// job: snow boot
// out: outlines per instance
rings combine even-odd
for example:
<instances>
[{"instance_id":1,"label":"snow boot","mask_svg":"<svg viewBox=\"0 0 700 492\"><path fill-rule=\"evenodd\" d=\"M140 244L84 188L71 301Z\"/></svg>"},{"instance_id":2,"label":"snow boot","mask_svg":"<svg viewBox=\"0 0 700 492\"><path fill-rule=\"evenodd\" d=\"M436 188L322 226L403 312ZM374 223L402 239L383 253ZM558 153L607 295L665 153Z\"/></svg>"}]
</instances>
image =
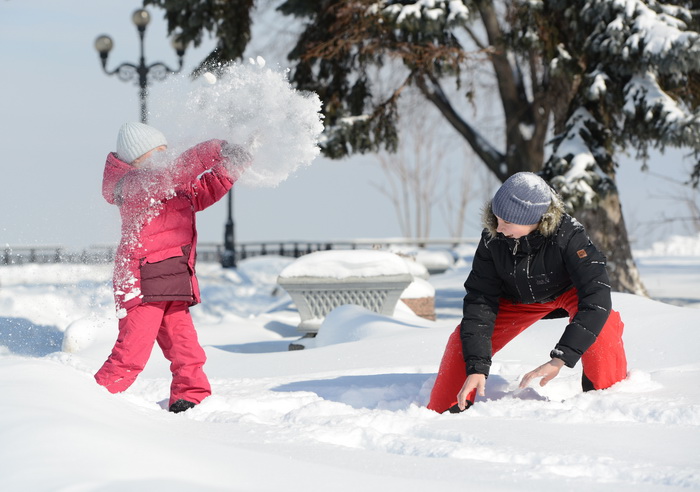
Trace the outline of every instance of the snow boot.
<instances>
[{"instance_id":1,"label":"snow boot","mask_svg":"<svg viewBox=\"0 0 700 492\"><path fill-rule=\"evenodd\" d=\"M192 402L182 399L180 399L175 402L169 407L169 412L176 413L183 412L192 408L196 406L196 404Z\"/></svg>"},{"instance_id":2,"label":"snow boot","mask_svg":"<svg viewBox=\"0 0 700 492\"><path fill-rule=\"evenodd\" d=\"M593 384L589 378L584 374L586 373L582 373L582 382L581 380L582 388L583 392L594 391L595 389L594 385Z\"/></svg>"}]
</instances>

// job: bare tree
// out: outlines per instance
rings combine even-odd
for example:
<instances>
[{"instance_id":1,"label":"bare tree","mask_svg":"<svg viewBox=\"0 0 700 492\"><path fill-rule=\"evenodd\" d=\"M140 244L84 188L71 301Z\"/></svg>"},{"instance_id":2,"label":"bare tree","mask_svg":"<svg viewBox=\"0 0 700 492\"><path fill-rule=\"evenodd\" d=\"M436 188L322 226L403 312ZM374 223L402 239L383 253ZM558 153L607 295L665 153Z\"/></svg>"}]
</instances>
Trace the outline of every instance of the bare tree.
<instances>
[{"instance_id":1,"label":"bare tree","mask_svg":"<svg viewBox=\"0 0 700 492\"><path fill-rule=\"evenodd\" d=\"M385 183L375 185L391 202L394 207L402 234L406 237L417 238L426 238L430 236L433 209L437 202L440 180L444 170L446 150L444 139L438 136L436 128L428 118L416 117L409 117L402 130L404 137L396 153L381 152L375 155L387 179Z\"/></svg>"},{"instance_id":2,"label":"bare tree","mask_svg":"<svg viewBox=\"0 0 700 492\"><path fill-rule=\"evenodd\" d=\"M464 236L464 229L470 219L477 228L481 227L481 215L477 214L469 219L466 214L469 205L474 199L483 204L490 198L491 192L499 182L490 174L484 173L483 169L470 147L464 144L465 154L464 162L459 168L458 174L449 169L444 182L444 192L440 194L444 199L441 203L441 212L449 234L454 238L460 238Z\"/></svg>"},{"instance_id":3,"label":"bare tree","mask_svg":"<svg viewBox=\"0 0 700 492\"><path fill-rule=\"evenodd\" d=\"M672 205L665 208L663 214L650 220L640 221L638 226L644 236L648 230L663 228L665 232L670 232L673 226L681 223L681 229L691 235L700 233L700 189L694 187L688 182L673 178L657 173L649 172L649 174L672 184L675 190L656 195L651 196L652 199L662 200ZM665 210L673 210L677 213L671 214ZM685 213L678 213L677 210L685 210Z\"/></svg>"},{"instance_id":4,"label":"bare tree","mask_svg":"<svg viewBox=\"0 0 700 492\"><path fill-rule=\"evenodd\" d=\"M386 178L383 183L374 183L375 187L390 200L394 208L401 232L406 238L427 238L431 236L434 213L438 208L449 234L455 238L462 237L467 220L467 208L474 198L486 200L497 181L484 173L472 150L444 124L443 119L431 108L420 104L420 94L408 89L400 103L403 116L400 126L401 138L395 153L383 152L375 154Z\"/></svg>"}]
</instances>

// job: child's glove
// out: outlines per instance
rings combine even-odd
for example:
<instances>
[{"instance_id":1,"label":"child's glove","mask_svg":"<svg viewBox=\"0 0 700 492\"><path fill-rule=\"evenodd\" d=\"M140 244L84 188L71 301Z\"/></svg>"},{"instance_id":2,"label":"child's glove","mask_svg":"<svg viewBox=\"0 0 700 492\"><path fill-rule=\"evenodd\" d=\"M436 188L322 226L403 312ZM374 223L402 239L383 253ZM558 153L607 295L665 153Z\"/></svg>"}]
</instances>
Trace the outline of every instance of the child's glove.
<instances>
[{"instance_id":1,"label":"child's glove","mask_svg":"<svg viewBox=\"0 0 700 492\"><path fill-rule=\"evenodd\" d=\"M221 154L229 159L231 167L238 168L239 172L250 166L252 163L252 156L243 146L236 144L231 144L227 142L222 143Z\"/></svg>"}]
</instances>

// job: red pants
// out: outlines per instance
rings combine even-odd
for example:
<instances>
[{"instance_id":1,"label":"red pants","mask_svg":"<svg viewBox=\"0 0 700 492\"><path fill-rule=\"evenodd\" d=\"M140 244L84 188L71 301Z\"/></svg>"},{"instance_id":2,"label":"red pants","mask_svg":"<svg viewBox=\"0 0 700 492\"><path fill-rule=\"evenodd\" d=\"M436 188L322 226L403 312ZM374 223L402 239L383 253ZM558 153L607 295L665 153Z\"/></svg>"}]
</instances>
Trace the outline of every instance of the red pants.
<instances>
[{"instance_id":1,"label":"red pants","mask_svg":"<svg viewBox=\"0 0 700 492\"><path fill-rule=\"evenodd\" d=\"M197 404L211 394L210 384L202 368L206 360L205 353L198 341L196 332L186 302L167 301L141 304L129 310L127 316L119 321L119 335L110 356L95 375L96 381L114 394L128 389L144 368L151 354L155 341L159 345L165 357L171 362L170 368L173 378L171 384L169 406L180 398Z\"/></svg>"},{"instance_id":2,"label":"red pants","mask_svg":"<svg viewBox=\"0 0 700 492\"><path fill-rule=\"evenodd\" d=\"M624 325L618 312L612 310L601 332L592 346L585 351L581 359L584 379L588 379L594 389L605 389L626 378L627 364L622 339ZM521 332L557 308L562 308L567 311L571 320L578 311L578 298L576 289L571 289L552 302L541 304L514 304L509 301L501 300L492 338L492 354L496 353ZM441 413L445 411L457 401L457 396L466 379L466 366L463 355L460 333L460 324L449 338L440 366L427 408ZM473 402L476 395L474 391L467 399Z\"/></svg>"}]
</instances>

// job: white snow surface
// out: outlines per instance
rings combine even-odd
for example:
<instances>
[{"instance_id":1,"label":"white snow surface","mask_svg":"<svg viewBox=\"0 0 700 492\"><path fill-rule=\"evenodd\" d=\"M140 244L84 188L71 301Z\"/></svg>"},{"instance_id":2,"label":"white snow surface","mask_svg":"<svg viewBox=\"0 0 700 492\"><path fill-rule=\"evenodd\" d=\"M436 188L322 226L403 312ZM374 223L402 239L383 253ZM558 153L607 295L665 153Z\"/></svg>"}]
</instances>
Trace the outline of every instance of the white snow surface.
<instances>
[{"instance_id":1,"label":"white snow surface","mask_svg":"<svg viewBox=\"0 0 700 492\"><path fill-rule=\"evenodd\" d=\"M116 336L109 265L25 265L0 267L0 490L9 491L352 491L488 490L493 491L661 491L700 490L700 308L700 260L697 237L680 239L640 256L642 278L656 300L616 293L612 302L625 321L625 342L630 370L628 379L603 392L580 393L580 367L566 369L545 387L516 388L523 374L544 362L565 327L565 320L544 320L525 332L495 357L485 396L463 415L439 415L425 408L447 338L460 320L463 286L474 249L461 249L458 261L447 272L428 278L436 293L437 322L427 321L402 308L389 318L350 305L339 308L326 317L315 348L288 352L288 344L298 338L299 315L282 289L276 289L276 277L293 260L274 256L247 259L235 270L224 270L217 264L198 264L204 303L191 309L209 360L205 366L214 394L192 410L176 415L166 412L170 378L168 366L157 346L145 371L127 392L112 396L91 377L108 355Z\"/></svg>"}]
</instances>

